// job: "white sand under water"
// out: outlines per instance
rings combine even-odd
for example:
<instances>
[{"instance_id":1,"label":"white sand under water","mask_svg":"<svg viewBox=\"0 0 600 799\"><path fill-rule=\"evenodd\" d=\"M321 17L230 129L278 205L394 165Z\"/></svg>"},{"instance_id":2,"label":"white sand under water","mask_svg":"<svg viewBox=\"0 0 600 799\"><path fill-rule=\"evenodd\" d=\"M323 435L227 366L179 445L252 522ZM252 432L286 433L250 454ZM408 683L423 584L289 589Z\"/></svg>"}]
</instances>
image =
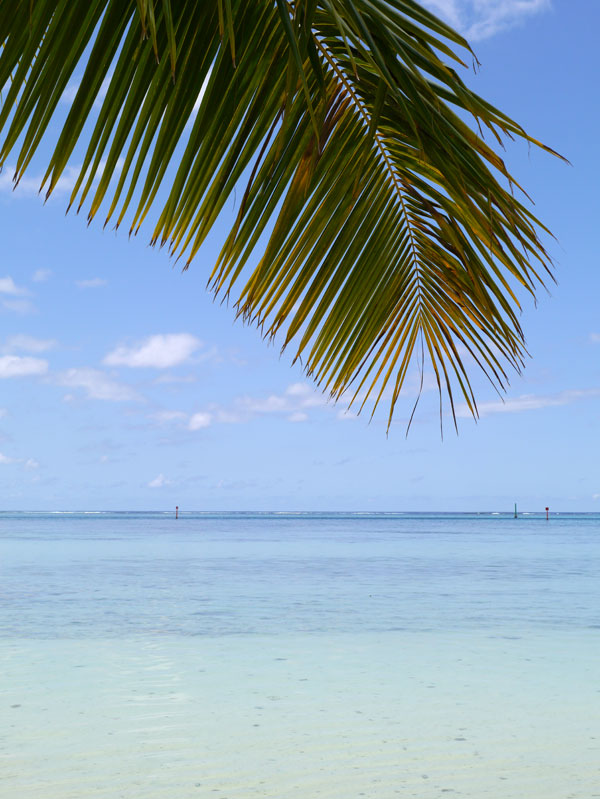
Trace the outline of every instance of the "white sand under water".
<instances>
[{"instance_id":1,"label":"white sand under water","mask_svg":"<svg viewBox=\"0 0 600 799\"><path fill-rule=\"evenodd\" d=\"M521 637L501 632L395 632L355 634L200 637L148 635L121 639L6 639L0 642L0 796L4 799L247 799L253 797L353 799L387 799L391 797L490 799L589 799L600 796L600 630L536 632Z\"/></svg>"}]
</instances>

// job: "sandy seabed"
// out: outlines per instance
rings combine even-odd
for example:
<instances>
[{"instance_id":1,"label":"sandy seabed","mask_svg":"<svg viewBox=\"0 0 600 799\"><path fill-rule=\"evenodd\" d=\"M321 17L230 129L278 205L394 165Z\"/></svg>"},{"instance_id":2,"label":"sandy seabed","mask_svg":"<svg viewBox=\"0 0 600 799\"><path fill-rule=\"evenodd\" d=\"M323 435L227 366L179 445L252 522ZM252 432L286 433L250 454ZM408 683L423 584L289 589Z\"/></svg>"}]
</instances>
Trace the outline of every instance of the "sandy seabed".
<instances>
[{"instance_id":1,"label":"sandy seabed","mask_svg":"<svg viewBox=\"0 0 600 799\"><path fill-rule=\"evenodd\" d=\"M193 799L250 799L254 797L352 799L386 799L395 795L425 799L460 797L475 799L586 799L600 796L600 629L518 635L513 632L402 632L323 635L196 637L150 635L124 639L5 639L0 642L2 725L0 795L6 799Z\"/></svg>"}]
</instances>

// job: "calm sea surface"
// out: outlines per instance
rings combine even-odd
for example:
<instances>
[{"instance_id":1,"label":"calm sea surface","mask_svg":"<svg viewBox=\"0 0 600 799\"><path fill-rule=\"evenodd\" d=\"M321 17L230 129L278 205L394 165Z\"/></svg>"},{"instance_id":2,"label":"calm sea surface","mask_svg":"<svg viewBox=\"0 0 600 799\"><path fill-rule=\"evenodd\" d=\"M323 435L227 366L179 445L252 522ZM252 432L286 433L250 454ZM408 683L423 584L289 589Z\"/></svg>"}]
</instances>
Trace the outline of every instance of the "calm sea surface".
<instances>
[{"instance_id":1,"label":"calm sea surface","mask_svg":"<svg viewBox=\"0 0 600 799\"><path fill-rule=\"evenodd\" d=\"M340 797L439 797L559 799L600 796L600 515L584 514L543 515L451 514L182 513L176 522L172 513L6 513L0 515L0 797L60 799L95 797L160 798Z\"/></svg>"}]
</instances>

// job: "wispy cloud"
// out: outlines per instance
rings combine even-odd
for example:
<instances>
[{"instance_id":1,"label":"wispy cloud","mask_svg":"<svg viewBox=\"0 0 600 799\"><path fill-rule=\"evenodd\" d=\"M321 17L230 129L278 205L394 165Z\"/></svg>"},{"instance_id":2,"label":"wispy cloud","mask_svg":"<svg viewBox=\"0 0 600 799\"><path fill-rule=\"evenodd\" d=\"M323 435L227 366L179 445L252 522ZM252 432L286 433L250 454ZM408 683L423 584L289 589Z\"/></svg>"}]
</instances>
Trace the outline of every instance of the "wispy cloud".
<instances>
[{"instance_id":1,"label":"wispy cloud","mask_svg":"<svg viewBox=\"0 0 600 799\"><path fill-rule=\"evenodd\" d=\"M237 423L247 421L255 417L275 415L285 417L289 421L297 423L307 421L309 417L309 410L326 406L327 401L324 395L309 384L305 383L295 383L288 386L283 394L272 394L265 397L253 397L245 396L237 398L230 408L217 408L212 412L212 417L215 421L223 423Z\"/></svg>"},{"instance_id":2,"label":"wispy cloud","mask_svg":"<svg viewBox=\"0 0 600 799\"><path fill-rule=\"evenodd\" d=\"M13 312L24 315L36 312L36 308L30 300L26 299L16 299L8 299L2 301L2 307Z\"/></svg>"},{"instance_id":3,"label":"wispy cloud","mask_svg":"<svg viewBox=\"0 0 600 799\"><path fill-rule=\"evenodd\" d=\"M257 417L278 416L294 423L307 422L311 410L327 406L326 398L309 384L303 383L293 383L281 394L272 394L265 397L256 397L244 396L236 398L230 406L211 404L191 415L180 411L163 411L151 414L149 418L160 424L177 424L193 431L204 429L216 424L238 424L248 422Z\"/></svg>"},{"instance_id":4,"label":"wispy cloud","mask_svg":"<svg viewBox=\"0 0 600 799\"><path fill-rule=\"evenodd\" d=\"M568 405L579 400L595 396L600 396L600 388L579 390L569 390L549 395L524 395L514 398L510 398L503 402L501 400L481 403L477 405L480 418L499 413L518 413L543 409L544 408ZM466 418L471 417L471 413L465 403L457 407L456 415L460 418Z\"/></svg>"},{"instance_id":5,"label":"wispy cloud","mask_svg":"<svg viewBox=\"0 0 600 799\"><path fill-rule=\"evenodd\" d=\"M38 469L40 465L38 461L33 458L16 458L10 457L0 452L0 464L8 465L9 464L18 464L29 470L33 470Z\"/></svg>"},{"instance_id":6,"label":"wispy cloud","mask_svg":"<svg viewBox=\"0 0 600 799\"><path fill-rule=\"evenodd\" d=\"M75 98L81 82L81 77L78 77L69 83L65 89L61 97L61 103L71 105ZM113 75L113 71L110 71L102 83L95 100L94 101L94 109L99 109L102 103L105 98Z\"/></svg>"},{"instance_id":7,"label":"wispy cloud","mask_svg":"<svg viewBox=\"0 0 600 799\"><path fill-rule=\"evenodd\" d=\"M37 176L23 176L17 186L13 179L14 169L11 165L6 165L0 174L0 192L14 192L15 197L29 197L38 195L42 192L41 185L43 179L41 175ZM59 179L53 191L53 195L59 195L72 192L80 172L81 166L67 166Z\"/></svg>"},{"instance_id":8,"label":"wispy cloud","mask_svg":"<svg viewBox=\"0 0 600 799\"><path fill-rule=\"evenodd\" d=\"M17 185L14 180L15 170L12 165L6 164L0 173L0 193L14 192L14 196L18 198L26 198L40 195L45 198L48 181L42 189L43 178L42 174L34 175L23 175ZM54 197L66 194L70 194L73 190L81 171L81 164L66 166L53 189L52 196ZM97 185L102 175L106 163L103 159L99 164L94 178L93 185ZM118 159L115 168L115 175L120 172L124 163L124 159Z\"/></svg>"},{"instance_id":9,"label":"wispy cloud","mask_svg":"<svg viewBox=\"0 0 600 799\"><path fill-rule=\"evenodd\" d=\"M234 407L239 413L250 416L272 414L296 414L312 408L322 407L328 404L325 396L307 383L294 383L287 387L282 395L272 394L264 398L241 397L236 402Z\"/></svg>"},{"instance_id":10,"label":"wispy cloud","mask_svg":"<svg viewBox=\"0 0 600 799\"><path fill-rule=\"evenodd\" d=\"M48 280L53 274L52 270L45 268L40 268L42 269L37 269L34 273L32 277L32 282L44 282Z\"/></svg>"},{"instance_id":11,"label":"wispy cloud","mask_svg":"<svg viewBox=\"0 0 600 799\"><path fill-rule=\"evenodd\" d=\"M142 399L131 387L116 381L104 372L91 368L72 368L58 375L57 381L60 385L73 388L80 388L86 391L88 398L111 401L136 401Z\"/></svg>"},{"instance_id":12,"label":"wispy cloud","mask_svg":"<svg viewBox=\"0 0 600 799\"><path fill-rule=\"evenodd\" d=\"M56 347L57 343L54 339L39 339L28 335L20 334L8 337L3 348L7 351L11 351L18 350L33 353L39 353L47 351Z\"/></svg>"},{"instance_id":13,"label":"wispy cloud","mask_svg":"<svg viewBox=\"0 0 600 799\"><path fill-rule=\"evenodd\" d=\"M343 421L355 420L359 418L357 410L345 409L343 399L337 405L317 388L306 382L297 382L289 385L282 393L274 393L260 397L245 395L237 397L228 405L209 403L195 413L189 414L182 411L162 411L150 414L148 418L154 422L163 425L173 424L194 431L198 431L217 424L240 424L249 422L257 418L278 417L297 424L309 421L315 410L330 413L338 420ZM435 379L425 374L422 388L419 379L409 378L405 393L406 397L414 398L420 391L424 392L436 388ZM358 409L363 398L358 397L353 408ZM383 399L387 398L388 394L384 392Z\"/></svg>"},{"instance_id":14,"label":"wispy cloud","mask_svg":"<svg viewBox=\"0 0 600 799\"><path fill-rule=\"evenodd\" d=\"M45 374L48 370L48 365L47 361L41 359L30 357L24 357L13 355L0 356L0 378L8 378L32 376Z\"/></svg>"},{"instance_id":15,"label":"wispy cloud","mask_svg":"<svg viewBox=\"0 0 600 799\"><path fill-rule=\"evenodd\" d=\"M163 410L149 415L149 418L161 424L167 424L176 421L182 421L187 422L189 415L181 411L177 411Z\"/></svg>"},{"instance_id":16,"label":"wispy cloud","mask_svg":"<svg viewBox=\"0 0 600 799\"><path fill-rule=\"evenodd\" d=\"M27 289L17 285L11 276L0 277L0 295L3 295L1 305L7 310L23 314L33 312L35 308L29 299L26 298L29 293Z\"/></svg>"},{"instance_id":17,"label":"wispy cloud","mask_svg":"<svg viewBox=\"0 0 600 799\"><path fill-rule=\"evenodd\" d=\"M148 368L163 369L177 366L189 360L202 346L202 342L192 334L182 333L180 334L165 334L153 335L131 346L120 346L105 356L103 363L110 366L124 366L132 368Z\"/></svg>"},{"instance_id":18,"label":"wispy cloud","mask_svg":"<svg viewBox=\"0 0 600 799\"><path fill-rule=\"evenodd\" d=\"M351 410L347 409L340 409L337 414L337 418L342 421L356 421L359 417L357 413Z\"/></svg>"},{"instance_id":19,"label":"wispy cloud","mask_svg":"<svg viewBox=\"0 0 600 799\"><path fill-rule=\"evenodd\" d=\"M85 289L92 289L99 288L103 287L107 285L107 280L97 277L89 279L85 279L76 281L76 285L80 288Z\"/></svg>"},{"instance_id":20,"label":"wispy cloud","mask_svg":"<svg viewBox=\"0 0 600 799\"><path fill-rule=\"evenodd\" d=\"M598 333L591 333L590 336L590 340L594 343L600 343L600 334Z\"/></svg>"},{"instance_id":21,"label":"wispy cloud","mask_svg":"<svg viewBox=\"0 0 600 799\"><path fill-rule=\"evenodd\" d=\"M500 32L521 24L534 16L550 9L551 5L550 0L425 0L425 4L433 11L462 33L468 40L475 41L488 38Z\"/></svg>"},{"instance_id":22,"label":"wispy cloud","mask_svg":"<svg viewBox=\"0 0 600 799\"><path fill-rule=\"evenodd\" d=\"M150 488L162 488L171 484L171 481L168 479L161 473L146 485Z\"/></svg>"},{"instance_id":23,"label":"wispy cloud","mask_svg":"<svg viewBox=\"0 0 600 799\"><path fill-rule=\"evenodd\" d=\"M295 423L299 423L307 421L309 417L307 413L300 411L295 411L288 416L288 421Z\"/></svg>"}]
</instances>

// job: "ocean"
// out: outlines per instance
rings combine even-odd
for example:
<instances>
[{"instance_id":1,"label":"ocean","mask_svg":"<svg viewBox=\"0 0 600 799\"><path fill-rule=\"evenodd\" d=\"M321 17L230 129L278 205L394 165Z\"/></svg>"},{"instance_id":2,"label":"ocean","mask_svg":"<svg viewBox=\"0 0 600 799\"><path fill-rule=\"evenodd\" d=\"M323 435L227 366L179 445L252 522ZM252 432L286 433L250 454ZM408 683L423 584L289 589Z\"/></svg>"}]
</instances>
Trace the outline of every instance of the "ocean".
<instances>
[{"instance_id":1,"label":"ocean","mask_svg":"<svg viewBox=\"0 0 600 799\"><path fill-rule=\"evenodd\" d=\"M406 797L421 799L590 799L600 795L600 515L594 514L513 514L309 513L180 513L86 512L5 512L0 514L0 792L2 799L117 799L249 799L256 797L340 799Z\"/></svg>"}]
</instances>

